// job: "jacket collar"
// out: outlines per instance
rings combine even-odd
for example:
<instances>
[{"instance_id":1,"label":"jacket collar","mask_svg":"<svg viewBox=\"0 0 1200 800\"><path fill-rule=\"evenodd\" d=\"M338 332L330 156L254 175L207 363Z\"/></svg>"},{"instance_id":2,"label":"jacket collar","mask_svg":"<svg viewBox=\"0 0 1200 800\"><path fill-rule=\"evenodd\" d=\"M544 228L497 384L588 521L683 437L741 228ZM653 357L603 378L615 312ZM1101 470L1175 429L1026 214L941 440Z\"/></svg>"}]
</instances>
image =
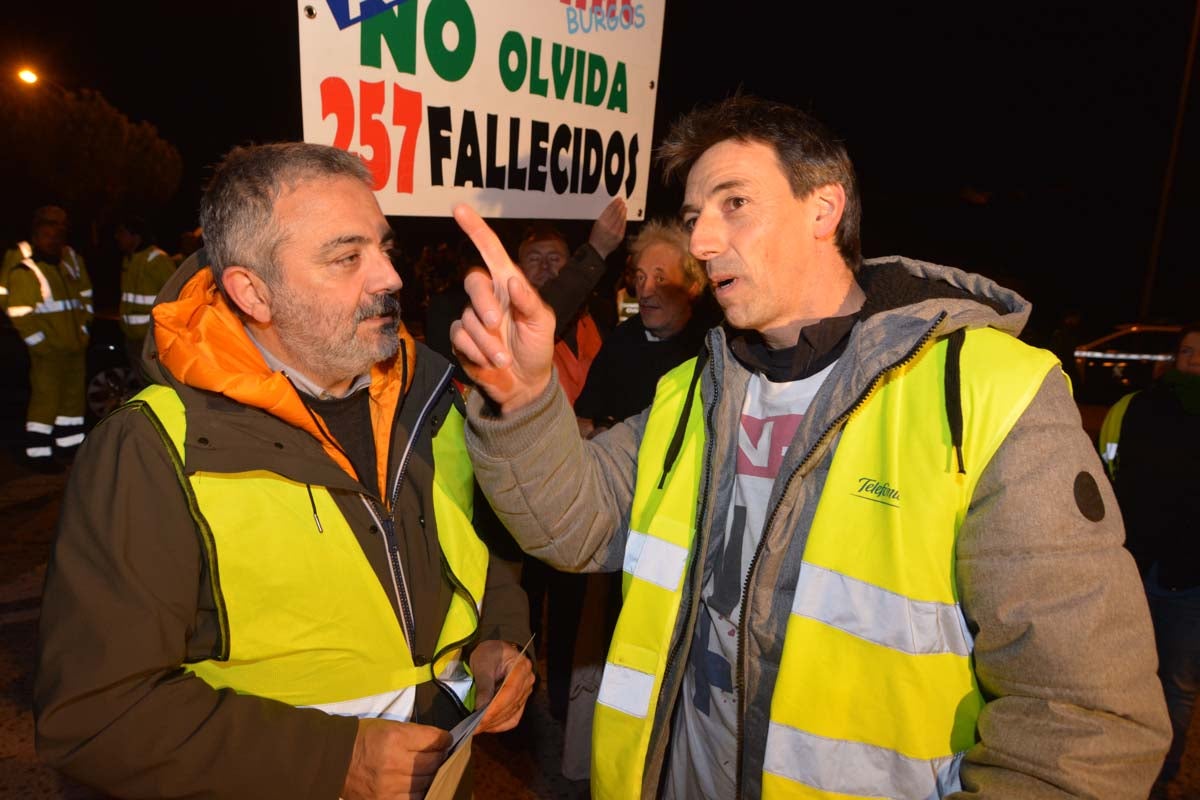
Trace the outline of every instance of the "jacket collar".
<instances>
[{"instance_id":1,"label":"jacket collar","mask_svg":"<svg viewBox=\"0 0 1200 800\"><path fill-rule=\"evenodd\" d=\"M353 478L356 473L318 415L309 410L285 374L270 367L247 334L240 319L217 288L204 249L191 256L169 280L152 312L153 347L148 347L145 358L148 371L160 383L181 385L222 395L237 403L256 408L312 435L320 443L328 456ZM372 366L370 377L371 419L380 458L386 461L392 421L400 402L410 387L415 368L416 346L403 324L399 330L400 348L397 356Z\"/></svg>"}]
</instances>

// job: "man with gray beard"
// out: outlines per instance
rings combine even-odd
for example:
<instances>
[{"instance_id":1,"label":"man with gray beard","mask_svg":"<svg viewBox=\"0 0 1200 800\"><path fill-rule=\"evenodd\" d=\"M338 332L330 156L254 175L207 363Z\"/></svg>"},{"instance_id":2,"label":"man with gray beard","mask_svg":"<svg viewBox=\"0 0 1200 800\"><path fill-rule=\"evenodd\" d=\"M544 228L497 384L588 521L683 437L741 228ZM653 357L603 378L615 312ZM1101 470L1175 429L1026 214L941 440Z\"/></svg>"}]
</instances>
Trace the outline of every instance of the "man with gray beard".
<instances>
[{"instance_id":1,"label":"man with gray beard","mask_svg":"<svg viewBox=\"0 0 1200 800\"><path fill-rule=\"evenodd\" d=\"M422 797L451 747L450 728L490 701L476 732L507 730L517 724L533 684L531 664L514 644L528 639L527 608L514 565L497 559L476 533L480 503L463 439L463 405L448 361L413 340L401 323L392 234L371 190L369 175L357 156L330 147L296 143L235 148L217 168L200 206L207 247L185 262L158 295L145 362L154 383L96 427L70 478L47 576L35 697L38 753L70 776L114 796L309 797L339 798ZM470 781L462 782L458 796L470 797Z\"/></svg>"}]
</instances>

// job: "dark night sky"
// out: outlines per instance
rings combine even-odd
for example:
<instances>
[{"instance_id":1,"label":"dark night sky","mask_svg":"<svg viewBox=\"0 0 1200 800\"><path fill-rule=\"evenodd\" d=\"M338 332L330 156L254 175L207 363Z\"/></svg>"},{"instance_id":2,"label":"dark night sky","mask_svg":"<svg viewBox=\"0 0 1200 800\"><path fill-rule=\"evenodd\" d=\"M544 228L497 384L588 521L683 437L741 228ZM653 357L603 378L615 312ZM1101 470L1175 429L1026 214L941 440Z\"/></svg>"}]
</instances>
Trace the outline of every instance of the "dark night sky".
<instances>
[{"instance_id":1,"label":"dark night sky","mask_svg":"<svg viewBox=\"0 0 1200 800\"><path fill-rule=\"evenodd\" d=\"M869 256L898 253L978 271L1010 284L1036 303L1035 324L1050 325L1061 307L1077 305L1093 327L1133 319L1137 312L1169 153L1195 7L1194 0L1165 0L1152 4L991 4L991 12L956 6L883 9L867 3L724 3L670 0L666 13L655 138L680 111L738 90L789 102L811 111L844 137L859 174L864 202L864 253ZM185 163L184 185L160 221L165 246L192 220L206 168L233 144L301 137L297 24L291 2L10 2L0 14L0 56L7 76L25 59L68 88L93 87L133 120L147 120L181 150ZM1200 288L1194 259L1200 239L1200 80L1192 80L1154 295L1154 315L1183 319L1200 317ZM650 216L674 213L680 194L653 178L647 203ZM393 220L402 239L412 241L447 229L440 221ZM22 232L23 220L1 227L7 237ZM20 191L5 179L5 192Z\"/></svg>"}]
</instances>

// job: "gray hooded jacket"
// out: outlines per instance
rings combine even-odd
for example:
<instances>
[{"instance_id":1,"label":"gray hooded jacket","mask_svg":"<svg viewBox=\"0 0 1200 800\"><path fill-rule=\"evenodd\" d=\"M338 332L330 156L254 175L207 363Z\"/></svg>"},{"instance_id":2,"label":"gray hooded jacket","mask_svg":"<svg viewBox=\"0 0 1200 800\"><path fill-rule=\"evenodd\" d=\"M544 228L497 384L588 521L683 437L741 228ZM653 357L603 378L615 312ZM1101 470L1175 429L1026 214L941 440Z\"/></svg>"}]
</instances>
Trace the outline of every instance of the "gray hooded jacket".
<instances>
[{"instance_id":1,"label":"gray hooded jacket","mask_svg":"<svg viewBox=\"0 0 1200 800\"><path fill-rule=\"evenodd\" d=\"M961 605L974 635L974 668L987 703L978 719L977 740L961 764L962 797L1025 798L1145 798L1171 738L1156 666L1149 614L1133 562L1124 548L1119 510L1061 372L1054 369L982 474L958 538L956 570ZM880 285L903 283L909 296L901 304L864 315L794 435L772 493L769 520L745 597L742 625L747 630L737 669L745 685L739 776L742 797L759 797L770 701L782 651L787 613L776 613L776 588L794 580L846 413L884 371L917 349L926 337L987 326L1017 335L1026 323L1030 307L1021 297L975 274L907 259L868 260L859 275L871 305ZM468 401L468 440L478 479L501 518L527 552L561 569L576 571L620 571L622 567L639 452L647 411L589 441L581 440L570 408L553 379L542 396L520 412L501 418L490 417L478 393ZM739 420L750 373L730 352L725 329L715 328L707 338L710 363L701 381L705 410L716 430L695 548L723 533L732 492ZM668 726L679 691L686 656L665 676L646 765L643 797L657 796L668 747ZM690 571L674 637L687 648L691 641L702 569Z\"/></svg>"}]
</instances>

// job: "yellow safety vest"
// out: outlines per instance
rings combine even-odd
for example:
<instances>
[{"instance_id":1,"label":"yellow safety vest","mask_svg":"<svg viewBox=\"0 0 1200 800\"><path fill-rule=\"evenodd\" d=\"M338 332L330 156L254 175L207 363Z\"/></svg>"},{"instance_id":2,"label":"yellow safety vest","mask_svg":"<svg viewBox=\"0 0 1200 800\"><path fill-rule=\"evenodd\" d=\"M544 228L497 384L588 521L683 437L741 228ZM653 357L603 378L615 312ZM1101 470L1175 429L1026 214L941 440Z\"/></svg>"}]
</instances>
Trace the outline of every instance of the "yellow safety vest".
<instances>
[{"instance_id":1,"label":"yellow safety vest","mask_svg":"<svg viewBox=\"0 0 1200 800\"><path fill-rule=\"evenodd\" d=\"M157 294L176 269L176 264L164 251L154 245L123 258L121 282L120 324L126 339L144 339L149 330L152 309Z\"/></svg>"},{"instance_id":2,"label":"yellow safety vest","mask_svg":"<svg viewBox=\"0 0 1200 800\"><path fill-rule=\"evenodd\" d=\"M1131 401L1138 392L1134 392L1122 396L1107 412L1101 426L1098 437L1098 444L1099 454L1109 476L1110 480L1114 480L1119 466L1119 443L1123 419Z\"/></svg>"},{"instance_id":3,"label":"yellow safety vest","mask_svg":"<svg viewBox=\"0 0 1200 800\"><path fill-rule=\"evenodd\" d=\"M887 374L847 419L809 532L771 704L762 783L763 798L928 798L957 787L961 756L976 740L976 719L984 703L972 667L972 638L960 608L954 570L956 540L980 474L1033 398L1056 358L993 329L967 331L959 359L965 472L960 473L945 413L945 339L938 340ZM640 797L653 722L691 558L705 449L702 403L697 386L681 450L663 488L658 487L665 454L686 399L695 359L672 370L660 381L642 441L624 565L624 600L600 687L594 719L592 796L613 800Z\"/></svg>"},{"instance_id":4,"label":"yellow safety vest","mask_svg":"<svg viewBox=\"0 0 1200 800\"><path fill-rule=\"evenodd\" d=\"M5 267L0 273L0 302L27 346L40 353L55 352L77 352L85 349L88 341L88 328L93 317L92 287L81 257L70 246L64 247L59 265L35 261L32 247L26 242L18 242L17 251L6 254Z\"/></svg>"},{"instance_id":5,"label":"yellow safety vest","mask_svg":"<svg viewBox=\"0 0 1200 800\"><path fill-rule=\"evenodd\" d=\"M130 402L146 404L159 422L202 537L225 642L225 653L185 667L215 688L225 688L342 715L411 720L417 685L435 679L451 688L469 710L474 704L474 685L461 650L476 634L486 581L488 550L472 529L473 475L465 450L462 415L453 410L433 439L434 471L433 498L439 541L451 579L459 586L450 603L432 664L415 665L392 606L350 527L325 487L310 487L323 532L315 531L308 487L268 471L225 474L199 472L185 477L180 455L184 450L187 417L179 396L168 387L155 385L143 390Z\"/></svg>"}]
</instances>

